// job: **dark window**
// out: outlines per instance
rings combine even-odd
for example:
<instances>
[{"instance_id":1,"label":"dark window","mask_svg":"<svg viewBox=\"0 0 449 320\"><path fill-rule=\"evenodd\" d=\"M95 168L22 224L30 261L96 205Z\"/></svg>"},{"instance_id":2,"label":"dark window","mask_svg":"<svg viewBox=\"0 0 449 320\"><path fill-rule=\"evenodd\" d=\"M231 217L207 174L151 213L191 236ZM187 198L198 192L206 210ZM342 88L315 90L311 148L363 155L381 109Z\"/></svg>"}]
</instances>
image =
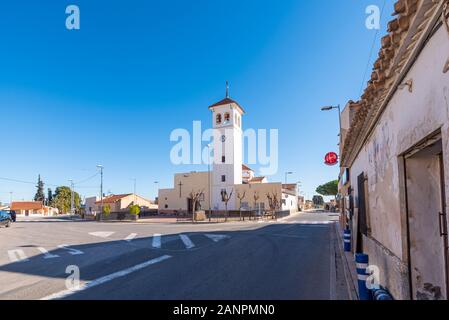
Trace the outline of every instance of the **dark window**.
<instances>
[{"instance_id":1,"label":"dark window","mask_svg":"<svg viewBox=\"0 0 449 320\"><path fill-rule=\"evenodd\" d=\"M221 180L222 178L222 182L226 182L226 176L224 175L222 175Z\"/></svg>"},{"instance_id":2,"label":"dark window","mask_svg":"<svg viewBox=\"0 0 449 320\"><path fill-rule=\"evenodd\" d=\"M226 161L226 157L224 156L222 156L222 163L225 163Z\"/></svg>"},{"instance_id":3,"label":"dark window","mask_svg":"<svg viewBox=\"0 0 449 320\"><path fill-rule=\"evenodd\" d=\"M168 209L168 205L166 203L165 208Z\"/></svg>"}]
</instances>

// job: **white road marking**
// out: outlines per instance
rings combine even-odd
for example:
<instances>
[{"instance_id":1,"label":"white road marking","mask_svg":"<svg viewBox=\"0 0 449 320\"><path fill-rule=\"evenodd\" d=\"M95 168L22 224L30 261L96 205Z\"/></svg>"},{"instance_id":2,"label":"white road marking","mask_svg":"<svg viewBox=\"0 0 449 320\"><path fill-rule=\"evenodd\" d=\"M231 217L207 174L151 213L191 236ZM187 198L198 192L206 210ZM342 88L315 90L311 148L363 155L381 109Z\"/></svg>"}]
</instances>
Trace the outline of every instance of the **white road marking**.
<instances>
[{"instance_id":1,"label":"white road marking","mask_svg":"<svg viewBox=\"0 0 449 320\"><path fill-rule=\"evenodd\" d=\"M17 250L9 250L8 253L9 258L11 262L25 262L29 261L23 250L19 249L15 249Z\"/></svg>"},{"instance_id":2,"label":"white road marking","mask_svg":"<svg viewBox=\"0 0 449 320\"><path fill-rule=\"evenodd\" d=\"M155 234L153 235L152 246L154 248L161 248L161 236L163 235L159 234Z\"/></svg>"},{"instance_id":3,"label":"white road marking","mask_svg":"<svg viewBox=\"0 0 449 320\"><path fill-rule=\"evenodd\" d=\"M64 244L56 246L61 249L67 250L71 255L81 255L85 253L77 249L72 248L68 245L67 244Z\"/></svg>"},{"instance_id":4,"label":"white road marking","mask_svg":"<svg viewBox=\"0 0 449 320\"><path fill-rule=\"evenodd\" d=\"M172 257L168 255L163 256L159 257L123 270L113 273L97 279L87 282L83 284L78 288L73 290L64 290L50 295L40 299L41 300L48 300L61 299L77 293L105 283L114 280L114 279L126 276L132 273L145 268L149 266L166 260Z\"/></svg>"},{"instance_id":5,"label":"white road marking","mask_svg":"<svg viewBox=\"0 0 449 320\"><path fill-rule=\"evenodd\" d=\"M229 236L225 235L206 234L204 235L213 241L216 242L218 242L222 240L230 238Z\"/></svg>"},{"instance_id":6,"label":"white road marking","mask_svg":"<svg viewBox=\"0 0 449 320\"><path fill-rule=\"evenodd\" d=\"M101 232L94 232L88 233L91 235L97 237L103 238L107 238L113 234L114 234L114 232L110 232L106 231L107 232L103 232L99 231Z\"/></svg>"},{"instance_id":7,"label":"white road marking","mask_svg":"<svg viewBox=\"0 0 449 320\"><path fill-rule=\"evenodd\" d=\"M58 255L49 253L46 249L42 247L38 247L38 250L44 255L44 259L50 259L57 258L60 256Z\"/></svg>"},{"instance_id":8,"label":"white road marking","mask_svg":"<svg viewBox=\"0 0 449 320\"><path fill-rule=\"evenodd\" d=\"M124 240L129 242L133 240L135 237L136 239L137 234L135 233L131 233L131 234L127 236Z\"/></svg>"},{"instance_id":9,"label":"white road marking","mask_svg":"<svg viewBox=\"0 0 449 320\"><path fill-rule=\"evenodd\" d=\"M191 248L195 247L195 245L190 239L187 235L182 235L184 234L179 235L179 236L187 249L193 249Z\"/></svg>"}]
</instances>

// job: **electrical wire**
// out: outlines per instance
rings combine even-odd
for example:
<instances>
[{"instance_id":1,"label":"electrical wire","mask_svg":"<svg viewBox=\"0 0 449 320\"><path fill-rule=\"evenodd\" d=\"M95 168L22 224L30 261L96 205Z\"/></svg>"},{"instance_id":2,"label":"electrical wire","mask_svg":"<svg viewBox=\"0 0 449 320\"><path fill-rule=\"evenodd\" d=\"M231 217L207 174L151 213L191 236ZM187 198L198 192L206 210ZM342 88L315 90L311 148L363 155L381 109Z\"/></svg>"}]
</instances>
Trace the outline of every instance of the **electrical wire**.
<instances>
[{"instance_id":1,"label":"electrical wire","mask_svg":"<svg viewBox=\"0 0 449 320\"><path fill-rule=\"evenodd\" d=\"M369 67L371 63L372 56L377 39L379 31L379 29L377 29L372 43L370 51L369 56L365 69L361 85L359 95L361 96L363 91L363 87L364 87L367 74ZM386 0L384 0L380 15L380 19L382 19L384 11L386 4Z\"/></svg>"}]
</instances>

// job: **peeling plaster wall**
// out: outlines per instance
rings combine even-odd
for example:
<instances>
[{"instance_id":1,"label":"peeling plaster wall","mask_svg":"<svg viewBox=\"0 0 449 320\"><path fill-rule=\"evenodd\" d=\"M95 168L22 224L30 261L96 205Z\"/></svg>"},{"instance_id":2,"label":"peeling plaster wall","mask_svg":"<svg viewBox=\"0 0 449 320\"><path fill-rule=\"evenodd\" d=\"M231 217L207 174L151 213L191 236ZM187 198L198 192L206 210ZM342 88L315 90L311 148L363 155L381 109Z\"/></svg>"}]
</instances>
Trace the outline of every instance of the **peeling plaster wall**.
<instances>
[{"instance_id":1,"label":"peeling plaster wall","mask_svg":"<svg viewBox=\"0 0 449 320\"><path fill-rule=\"evenodd\" d=\"M368 212L371 231L371 236L376 242L365 243L367 252L373 261L382 261L381 272L384 276L383 284L396 282L395 288L390 289L397 298L408 298L398 283L405 281L402 268L395 267L397 260L406 261L406 253L403 249L405 238L405 227L401 223L402 208L400 200L401 189L398 157L410 148L433 132L441 128L443 141L444 162L446 170L446 190L449 190L449 77L449 73L443 74L443 67L449 56L449 37L445 28L441 27L428 42L404 80L413 79L413 93L409 92L408 87L396 91L378 122L373 132L351 166L351 183L357 200L357 176L364 171L368 178ZM386 257L382 250L374 249L374 246L383 247L391 253L391 258Z\"/></svg>"}]
</instances>

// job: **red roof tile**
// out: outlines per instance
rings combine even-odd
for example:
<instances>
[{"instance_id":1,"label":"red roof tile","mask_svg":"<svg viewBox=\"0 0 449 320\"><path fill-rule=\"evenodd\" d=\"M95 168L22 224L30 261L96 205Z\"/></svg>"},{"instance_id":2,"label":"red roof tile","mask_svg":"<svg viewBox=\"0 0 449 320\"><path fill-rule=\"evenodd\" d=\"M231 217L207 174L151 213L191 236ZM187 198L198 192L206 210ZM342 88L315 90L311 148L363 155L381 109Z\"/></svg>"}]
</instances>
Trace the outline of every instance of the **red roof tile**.
<instances>
[{"instance_id":1,"label":"red roof tile","mask_svg":"<svg viewBox=\"0 0 449 320\"><path fill-rule=\"evenodd\" d=\"M128 196L133 195L131 194L122 194L120 195L114 195L104 198L103 201L97 201L94 203L98 204L102 204L100 203L107 204L111 204L116 202Z\"/></svg>"},{"instance_id":2,"label":"red roof tile","mask_svg":"<svg viewBox=\"0 0 449 320\"><path fill-rule=\"evenodd\" d=\"M18 210L16 211L23 210L40 210L44 207L42 202L30 201L24 201L22 202L12 202L11 209L12 210Z\"/></svg>"}]
</instances>

